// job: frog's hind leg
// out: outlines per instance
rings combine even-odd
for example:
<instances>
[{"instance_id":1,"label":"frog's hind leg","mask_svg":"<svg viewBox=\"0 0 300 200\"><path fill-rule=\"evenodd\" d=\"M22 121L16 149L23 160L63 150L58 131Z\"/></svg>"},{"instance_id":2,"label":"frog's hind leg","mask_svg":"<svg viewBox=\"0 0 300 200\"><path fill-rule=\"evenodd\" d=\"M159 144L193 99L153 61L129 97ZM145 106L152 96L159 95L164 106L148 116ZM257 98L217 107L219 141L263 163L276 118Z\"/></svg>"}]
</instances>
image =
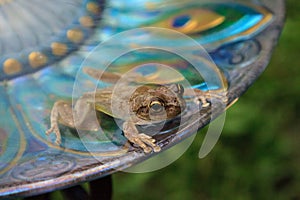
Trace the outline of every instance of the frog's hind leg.
<instances>
[{"instance_id":1,"label":"frog's hind leg","mask_svg":"<svg viewBox=\"0 0 300 200\"><path fill-rule=\"evenodd\" d=\"M96 69L89 67L84 67L83 70L84 74L85 73L91 77L97 80L99 79L100 80L107 83L116 83L121 77L121 75L117 73L115 73L104 71L100 69Z\"/></svg>"},{"instance_id":2,"label":"frog's hind leg","mask_svg":"<svg viewBox=\"0 0 300 200\"><path fill-rule=\"evenodd\" d=\"M125 84L130 83L146 83L152 81L154 81L149 77L145 77L141 74L136 72L125 73L123 74L127 74L122 78L122 74L114 72L110 72L99 69L95 69L90 67L84 67L83 70L84 73L97 80L100 80L107 83L116 83L121 80L121 82Z\"/></svg>"},{"instance_id":3,"label":"frog's hind leg","mask_svg":"<svg viewBox=\"0 0 300 200\"><path fill-rule=\"evenodd\" d=\"M157 145L155 143L155 139L152 138L152 137L145 134L140 134L137 129L134 123L130 122L124 122L123 127L124 134L127 139L132 143L140 147L144 150L145 153L150 153L152 150L152 148L154 152L158 152L162 149Z\"/></svg>"},{"instance_id":4,"label":"frog's hind leg","mask_svg":"<svg viewBox=\"0 0 300 200\"><path fill-rule=\"evenodd\" d=\"M59 130L59 123L71 128L77 128L81 130L91 130L89 131L97 130L99 125L96 115L93 105L87 102L90 94L86 94L77 100L74 108L70 102L62 101L56 101L52 109L50 118L51 126L46 132L47 136L52 132L54 132L56 136L56 143L59 144L61 143L61 134Z\"/></svg>"},{"instance_id":5,"label":"frog's hind leg","mask_svg":"<svg viewBox=\"0 0 300 200\"><path fill-rule=\"evenodd\" d=\"M51 115L50 120L51 126L46 132L47 136L48 135L53 132L54 134L55 132L56 138L55 143L59 145L61 142L61 134L59 130L58 122L61 121L63 121L63 123L70 127L74 127L74 122L72 114L72 107L70 103L65 101L56 101L51 111Z\"/></svg>"}]
</instances>

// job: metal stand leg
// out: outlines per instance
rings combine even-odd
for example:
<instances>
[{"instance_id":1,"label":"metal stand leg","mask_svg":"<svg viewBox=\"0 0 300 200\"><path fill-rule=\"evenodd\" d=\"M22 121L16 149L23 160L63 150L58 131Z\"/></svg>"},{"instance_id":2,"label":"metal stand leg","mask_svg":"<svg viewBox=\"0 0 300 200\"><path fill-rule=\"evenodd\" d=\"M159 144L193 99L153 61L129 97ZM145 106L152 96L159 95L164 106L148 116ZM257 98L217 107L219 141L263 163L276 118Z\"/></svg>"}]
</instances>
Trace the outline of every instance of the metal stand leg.
<instances>
[{"instance_id":1,"label":"metal stand leg","mask_svg":"<svg viewBox=\"0 0 300 200\"><path fill-rule=\"evenodd\" d=\"M50 200L50 194L48 193L44 194L38 195L37 196L27 197L22 200Z\"/></svg>"},{"instance_id":2,"label":"metal stand leg","mask_svg":"<svg viewBox=\"0 0 300 200\"><path fill-rule=\"evenodd\" d=\"M104 177L90 182L90 199L93 200L111 200L112 198L112 179L111 175Z\"/></svg>"},{"instance_id":3,"label":"metal stand leg","mask_svg":"<svg viewBox=\"0 0 300 200\"><path fill-rule=\"evenodd\" d=\"M90 195L85 191L83 187L79 185L68 188L61 190L61 192L66 200L111 200L112 198L112 190L113 192L112 185L112 179L111 175L105 177L89 182L90 191ZM50 200L50 193L46 193L46 194L39 195L31 197L25 198L22 200Z\"/></svg>"},{"instance_id":4,"label":"metal stand leg","mask_svg":"<svg viewBox=\"0 0 300 200\"><path fill-rule=\"evenodd\" d=\"M77 186L72 187L65 189L61 190L61 191L63 195L66 200L88 200L89 198L88 193L79 185Z\"/></svg>"}]
</instances>

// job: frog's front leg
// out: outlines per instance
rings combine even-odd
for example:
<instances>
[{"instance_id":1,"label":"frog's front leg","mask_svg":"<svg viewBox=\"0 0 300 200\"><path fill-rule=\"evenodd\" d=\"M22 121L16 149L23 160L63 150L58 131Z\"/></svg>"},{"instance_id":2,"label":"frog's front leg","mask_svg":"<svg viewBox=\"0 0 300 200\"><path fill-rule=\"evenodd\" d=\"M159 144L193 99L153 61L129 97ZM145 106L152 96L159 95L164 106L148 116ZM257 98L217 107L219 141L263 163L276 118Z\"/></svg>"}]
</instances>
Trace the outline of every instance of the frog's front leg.
<instances>
[{"instance_id":1,"label":"frog's front leg","mask_svg":"<svg viewBox=\"0 0 300 200\"><path fill-rule=\"evenodd\" d=\"M125 121L123 125L123 129L125 137L132 143L140 147L144 150L145 153L150 153L152 150L152 148L154 152L158 152L162 149L157 145L155 143L155 139L152 138L152 137L145 134L139 133L134 123L129 121Z\"/></svg>"},{"instance_id":2,"label":"frog's front leg","mask_svg":"<svg viewBox=\"0 0 300 200\"><path fill-rule=\"evenodd\" d=\"M185 89L184 93L184 97L185 96L193 97L194 102L198 104L200 104L201 103L203 108L207 107L210 105L211 99L215 98L220 100L224 103L228 102L227 101L227 95L226 91L220 89L214 90L204 91L197 89Z\"/></svg>"}]
</instances>

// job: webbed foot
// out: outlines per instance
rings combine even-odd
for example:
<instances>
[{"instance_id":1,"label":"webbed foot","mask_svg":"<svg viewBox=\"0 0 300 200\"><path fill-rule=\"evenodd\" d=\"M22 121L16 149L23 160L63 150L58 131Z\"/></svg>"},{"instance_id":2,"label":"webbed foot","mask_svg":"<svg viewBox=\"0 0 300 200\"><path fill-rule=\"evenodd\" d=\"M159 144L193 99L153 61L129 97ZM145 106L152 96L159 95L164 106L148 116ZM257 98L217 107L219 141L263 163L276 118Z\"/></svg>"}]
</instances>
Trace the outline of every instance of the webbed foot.
<instances>
[{"instance_id":1,"label":"webbed foot","mask_svg":"<svg viewBox=\"0 0 300 200\"><path fill-rule=\"evenodd\" d=\"M201 104L202 107L205 108L211 105L211 99L217 99L225 103L227 102L227 92L220 89L221 90L216 90L204 91L197 89L190 89L192 90L187 90L185 91L185 95L190 96L195 96L193 99L194 102L199 105Z\"/></svg>"},{"instance_id":2,"label":"webbed foot","mask_svg":"<svg viewBox=\"0 0 300 200\"><path fill-rule=\"evenodd\" d=\"M124 122L123 127L124 134L127 139L132 143L140 147L144 150L145 153L149 153L153 150L154 152L158 152L162 149L156 144L155 143L156 141L152 137L142 133L140 135L134 123L128 122Z\"/></svg>"},{"instance_id":3,"label":"webbed foot","mask_svg":"<svg viewBox=\"0 0 300 200\"><path fill-rule=\"evenodd\" d=\"M152 137L142 133L143 134L138 134L138 138L142 143L146 144L151 147L153 148L151 148L147 147L147 146L144 148L143 148L145 152L146 153L150 153L152 150L153 149L154 152L159 152L161 150L160 146L159 146L155 144L156 140L152 138Z\"/></svg>"}]
</instances>

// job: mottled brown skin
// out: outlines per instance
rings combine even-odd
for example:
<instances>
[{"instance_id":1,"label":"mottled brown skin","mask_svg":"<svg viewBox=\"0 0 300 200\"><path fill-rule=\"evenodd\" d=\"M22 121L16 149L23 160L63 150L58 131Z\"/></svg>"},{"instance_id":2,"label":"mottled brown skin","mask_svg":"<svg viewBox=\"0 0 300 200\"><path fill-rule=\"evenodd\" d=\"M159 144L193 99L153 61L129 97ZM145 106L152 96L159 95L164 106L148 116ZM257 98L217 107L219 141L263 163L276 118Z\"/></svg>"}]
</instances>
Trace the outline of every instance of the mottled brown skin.
<instances>
[{"instance_id":1,"label":"mottled brown skin","mask_svg":"<svg viewBox=\"0 0 300 200\"><path fill-rule=\"evenodd\" d=\"M132 111L137 117L146 121L159 121L167 119L171 119L179 115L185 107L185 102L183 98L183 87L179 84L171 84L167 86L163 86L145 85L137 88L134 93L130 96L129 102Z\"/></svg>"},{"instance_id":2,"label":"mottled brown skin","mask_svg":"<svg viewBox=\"0 0 300 200\"><path fill-rule=\"evenodd\" d=\"M51 128L45 134L56 133L56 142L59 146L61 142L61 135L59 130L58 123L63 124L69 127L85 130L97 130L99 123L95 117L95 111L102 112L117 118L124 120L123 127L124 136L132 143L143 149L145 153L153 152L158 152L162 149L157 145L152 137L142 133L137 130L136 125L144 125L171 119L179 115L185 109L185 101L182 96L192 96L195 102L203 107L209 106L208 99L213 98L223 99L226 103L226 93L217 90L207 92L196 89L185 89L179 84L168 84L166 85L152 84L141 85L133 80L136 75L143 82L147 82L147 80L142 80L143 77L139 74L133 74L127 79L123 83L116 87L111 87L100 89L93 93L86 93L76 101L75 106L72 107L71 102L63 101L56 101L51 112ZM105 72L88 68L84 71L89 75L99 80L115 83L122 78L120 75L115 73Z\"/></svg>"},{"instance_id":3,"label":"mottled brown skin","mask_svg":"<svg viewBox=\"0 0 300 200\"><path fill-rule=\"evenodd\" d=\"M61 144L61 135L58 126L59 123L69 127L87 130L96 130L98 126L98 122L95 118L92 111L96 110L102 112L104 112L113 116L124 120L123 127L123 131L126 138L132 143L142 148L146 154L153 150L156 152L160 151L160 147L155 144L155 140L150 136L138 132L136 125L141 125L160 121L173 118L180 114L185 107L185 102L183 98L183 90L182 85L174 84L164 86L160 85L151 85L133 86L127 85L123 87L116 89L118 94L112 102L114 88L106 88L101 90L97 90L95 94L90 93L86 93L76 101L75 106L72 110L71 102L59 101L55 103L51 113L51 128L45 133L49 134L53 131L56 135L56 143Z\"/></svg>"}]
</instances>

